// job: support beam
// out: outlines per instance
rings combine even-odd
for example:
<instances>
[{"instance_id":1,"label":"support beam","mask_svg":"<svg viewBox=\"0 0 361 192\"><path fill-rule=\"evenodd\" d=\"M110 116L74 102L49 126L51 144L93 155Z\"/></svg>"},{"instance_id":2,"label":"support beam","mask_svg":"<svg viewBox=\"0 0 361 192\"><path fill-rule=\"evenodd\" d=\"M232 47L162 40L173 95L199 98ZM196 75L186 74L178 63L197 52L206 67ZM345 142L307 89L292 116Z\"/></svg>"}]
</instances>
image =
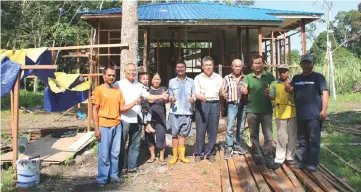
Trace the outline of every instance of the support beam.
<instances>
[{"instance_id":1,"label":"support beam","mask_svg":"<svg viewBox=\"0 0 361 192\"><path fill-rule=\"evenodd\" d=\"M240 44L241 46L240 41L240 29L241 28L237 27L236 35L237 43L237 54L238 58L241 58L240 51Z\"/></svg>"},{"instance_id":2,"label":"support beam","mask_svg":"<svg viewBox=\"0 0 361 192\"><path fill-rule=\"evenodd\" d=\"M301 23L302 23L301 27L301 31L302 45L302 53L303 55L307 53L306 42L306 36L305 27L306 23L305 25L305 20L303 19L301 19Z\"/></svg>"},{"instance_id":3,"label":"support beam","mask_svg":"<svg viewBox=\"0 0 361 192\"><path fill-rule=\"evenodd\" d=\"M225 37L224 33L226 32L222 31L221 34L221 55L222 63L221 64L225 66L226 65L225 62L225 58L224 57L225 53L224 49L225 47L224 38L225 38L224 35Z\"/></svg>"},{"instance_id":4,"label":"support beam","mask_svg":"<svg viewBox=\"0 0 361 192\"><path fill-rule=\"evenodd\" d=\"M159 52L160 42L158 37L157 42L157 62L156 60L157 68L156 70L159 74L160 72L160 53Z\"/></svg>"},{"instance_id":5,"label":"support beam","mask_svg":"<svg viewBox=\"0 0 361 192\"><path fill-rule=\"evenodd\" d=\"M118 44L106 44L90 45L74 46L57 47L52 47L47 49L51 51L60 50L69 50L82 49L99 48L117 47L124 48L128 48L129 46L129 44L127 43L122 43Z\"/></svg>"},{"instance_id":6,"label":"support beam","mask_svg":"<svg viewBox=\"0 0 361 192\"><path fill-rule=\"evenodd\" d=\"M259 28L258 31L258 47L259 55L263 56L262 53L262 28Z\"/></svg>"},{"instance_id":7,"label":"support beam","mask_svg":"<svg viewBox=\"0 0 361 192\"><path fill-rule=\"evenodd\" d=\"M16 162L18 158L18 143L19 117L19 92L20 80L21 72L20 70L12 92L13 94L13 98L12 121L12 134L13 140L12 138L13 152L13 166L15 169L16 165Z\"/></svg>"},{"instance_id":8,"label":"support beam","mask_svg":"<svg viewBox=\"0 0 361 192\"><path fill-rule=\"evenodd\" d=\"M279 50L278 52L279 46L278 45L279 41L277 40L275 40L275 59L277 64L280 63L278 58L279 54Z\"/></svg>"},{"instance_id":9,"label":"support beam","mask_svg":"<svg viewBox=\"0 0 361 192\"><path fill-rule=\"evenodd\" d=\"M181 37L181 28L179 28L178 35L178 59L176 60L181 59L181 39L180 41Z\"/></svg>"},{"instance_id":10,"label":"support beam","mask_svg":"<svg viewBox=\"0 0 361 192\"><path fill-rule=\"evenodd\" d=\"M249 28L247 28L246 31L246 52L245 57L246 55L246 61L249 69L251 69L251 63L249 58L250 50L250 45Z\"/></svg>"},{"instance_id":11,"label":"support beam","mask_svg":"<svg viewBox=\"0 0 361 192\"><path fill-rule=\"evenodd\" d=\"M284 56L283 54L284 58L284 63L287 64L288 63L289 65L287 57L287 53L288 47L287 49L287 44L286 40L287 40L286 32L284 32L283 35L283 40L284 44L283 42Z\"/></svg>"},{"instance_id":12,"label":"support beam","mask_svg":"<svg viewBox=\"0 0 361 192\"><path fill-rule=\"evenodd\" d=\"M148 54L148 27L145 27L144 30L144 38L143 53L143 72L147 72L147 68Z\"/></svg>"},{"instance_id":13,"label":"support beam","mask_svg":"<svg viewBox=\"0 0 361 192\"><path fill-rule=\"evenodd\" d=\"M97 39L97 43L95 44L99 45L100 43L100 31L102 30L101 28L101 24L100 19L97 19L97 33L96 31ZM95 58L97 59L96 64L96 73L99 73L100 63L100 57L98 56ZM96 77L95 86L96 86L100 85L100 81L99 77ZM97 54L100 54L100 49L98 48L97 50ZM93 33L92 29L91 31L91 35ZM90 44L92 44L91 41ZM91 53L89 54L94 54L92 53Z\"/></svg>"},{"instance_id":14,"label":"support beam","mask_svg":"<svg viewBox=\"0 0 361 192\"><path fill-rule=\"evenodd\" d=\"M108 54L108 60L107 63L109 67L110 64L110 59L111 61L110 56L110 48L109 46L107 50ZM107 32L108 38L108 44L110 44L110 31Z\"/></svg>"},{"instance_id":15,"label":"support beam","mask_svg":"<svg viewBox=\"0 0 361 192\"><path fill-rule=\"evenodd\" d=\"M271 35L271 64L273 65L275 63L274 60L274 33L272 30Z\"/></svg>"},{"instance_id":16,"label":"support beam","mask_svg":"<svg viewBox=\"0 0 361 192\"><path fill-rule=\"evenodd\" d=\"M243 39L242 32L243 34L243 29L239 28L239 32L240 46L240 53L239 58L242 58L242 62L245 63L243 56Z\"/></svg>"},{"instance_id":17,"label":"support beam","mask_svg":"<svg viewBox=\"0 0 361 192\"><path fill-rule=\"evenodd\" d=\"M291 40L290 36L287 37L288 43L288 61L289 65L293 64L291 63L292 61L291 46Z\"/></svg>"}]
</instances>

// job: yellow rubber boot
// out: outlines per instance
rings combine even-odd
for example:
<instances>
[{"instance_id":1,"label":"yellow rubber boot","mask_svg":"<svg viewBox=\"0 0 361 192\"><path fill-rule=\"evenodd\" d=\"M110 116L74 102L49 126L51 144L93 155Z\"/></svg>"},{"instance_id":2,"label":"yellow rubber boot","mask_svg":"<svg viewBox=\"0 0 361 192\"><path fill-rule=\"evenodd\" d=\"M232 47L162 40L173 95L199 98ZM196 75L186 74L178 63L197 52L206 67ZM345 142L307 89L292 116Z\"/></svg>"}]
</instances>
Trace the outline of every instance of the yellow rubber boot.
<instances>
[{"instance_id":1,"label":"yellow rubber boot","mask_svg":"<svg viewBox=\"0 0 361 192\"><path fill-rule=\"evenodd\" d=\"M185 157L185 147L184 146L180 146L179 148L178 146L179 156L179 160L180 160L184 163L188 163L191 161Z\"/></svg>"},{"instance_id":2,"label":"yellow rubber boot","mask_svg":"<svg viewBox=\"0 0 361 192\"><path fill-rule=\"evenodd\" d=\"M172 159L167 162L171 165L173 165L177 162L178 158L178 147L174 147L172 148L173 154Z\"/></svg>"}]
</instances>

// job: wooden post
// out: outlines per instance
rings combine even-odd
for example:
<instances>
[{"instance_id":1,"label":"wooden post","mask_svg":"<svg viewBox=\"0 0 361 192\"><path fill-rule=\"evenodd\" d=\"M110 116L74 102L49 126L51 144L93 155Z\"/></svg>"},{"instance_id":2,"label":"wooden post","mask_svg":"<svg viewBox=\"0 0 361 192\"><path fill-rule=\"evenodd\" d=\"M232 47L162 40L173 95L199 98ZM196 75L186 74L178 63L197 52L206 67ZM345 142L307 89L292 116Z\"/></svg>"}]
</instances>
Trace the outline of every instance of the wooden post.
<instances>
[{"instance_id":1,"label":"wooden post","mask_svg":"<svg viewBox=\"0 0 361 192\"><path fill-rule=\"evenodd\" d=\"M307 53L306 43L306 39L305 24L305 20L303 19L301 19L301 23L302 23L301 27L301 31L302 45L302 53L303 55Z\"/></svg>"},{"instance_id":2,"label":"wooden post","mask_svg":"<svg viewBox=\"0 0 361 192\"><path fill-rule=\"evenodd\" d=\"M288 59L287 58L287 49L286 45L287 47L286 42L287 36L285 31L283 34L283 38L284 44L283 42L284 56L284 64L287 64Z\"/></svg>"},{"instance_id":3,"label":"wooden post","mask_svg":"<svg viewBox=\"0 0 361 192\"><path fill-rule=\"evenodd\" d=\"M271 46L270 50L271 48L271 54L270 52L271 58L271 65L274 65L275 64L274 59L274 33L272 30L271 35ZM276 75L276 70L273 66L272 68L272 72L275 77Z\"/></svg>"},{"instance_id":4,"label":"wooden post","mask_svg":"<svg viewBox=\"0 0 361 192\"><path fill-rule=\"evenodd\" d=\"M92 92L91 93L92 87L90 87L88 91L88 113L88 120L87 129L88 133L90 131L90 127L92 119L92 104L90 100ZM93 48L91 48L90 51L91 54L89 56L89 74L91 75L93 72L93 56L92 51L93 53ZM93 42L92 39L93 30L91 30L91 35L90 42L91 46ZM91 76L89 76L90 83L92 86L92 81L93 77Z\"/></svg>"},{"instance_id":5,"label":"wooden post","mask_svg":"<svg viewBox=\"0 0 361 192\"><path fill-rule=\"evenodd\" d=\"M288 62L290 66L292 63L291 64L292 60L291 56L292 58L291 53L291 43L290 36L287 37L288 43Z\"/></svg>"},{"instance_id":6,"label":"wooden post","mask_svg":"<svg viewBox=\"0 0 361 192\"><path fill-rule=\"evenodd\" d=\"M210 41L208 37L208 53L209 57L211 54L211 50Z\"/></svg>"},{"instance_id":7,"label":"wooden post","mask_svg":"<svg viewBox=\"0 0 361 192\"><path fill-rule=\"evenodd\" d=\"M246 59L248 67L248 69L251 69L251 63L249 58L250 48L249 32L249 28L247 28L246 31Z\"/></svg>"},{"instance_id":8,"label":"wooden post","mask_svg":"<svg viewBox=\"0 0 361 192\"><path fill-rule=\"evenodd\" d=\"M13 153L13 166L15 169L16 165L16 162L18 158L18 132L19 126L18 128L19 122L19 90L20 78L22 71L20 70L18 75L12 92L13 94L13 100L12 119L12 133L13 141L12 139Z\"/></svg>"},{"instance_id":9,"label":"wooden post","mask_svg":"<svg viewBox=\"0 0 361 192\"><path fill-rule=\"evenodd\" d=\"M157 66L157 72L160 73L160 57L159 59L160 55L159 52L160 42L158 37L157 39L157 62L156 60Z\"/></svg>"},{"instance_id":10,"label":"wooden post","mask_svg":"<svg viewBox=\"0 0 361 192\"><path fill-rule=\"evenodd\" d=\"M108 36L108 44L111 44L110 39L110 32L109 30L107 34ZM110 59L111 61L110 55L108 55L108 61L107 62L109 67L110 63ZM110 47L108 47L108 54L111 54L110 53Z\"/></svg>"},{"instance_id":11,"label":"wooden post","mask_svg":"<svg viewBox=\"0 0 361 192\"><path fill-rule=\"evenodd\" d=\"M182 58L181 57L181 44L180 46L181 42L180 44L181 39L180 41L181 37L181 28L179 28L178 37L178 59Z\"/></svg>"},{"instance_id":12,"label":"wooden post","mask_svg":"<svg viewBox=\"0 0 361 192\"><path fill-rule=\"evenodd\" d=\"M258 42L259 48L258 46L259 55L263 56L262 55L262 30L260 27L258 30Z\"/></svg>"},{"instance_id":13,"label":"wooden post","mask_svg":"<svg viewBox=\"0 0 361 192\"><path fill-rule=\"evenodd\" d=\"M242 34L243 30L241 28L239 32L240 46L240 53L239 58L242 58L243 50L243 38ZM243 61L241 62L245 63L245 61ZM244 58L242 59L244 60Z\"/></svg>"},{"instance_id":14,"label":"wooden post","mask_svg":"<svg viewBox=\"0 0 361 192\"><path fill-rule=\"evenodd\" d=\"M278 43L279 43L276 37L275 44L275 54L276 52L275 56L276 64L280 64L278 57L279 53L278 48L279 48Z\"/></svg>"},{"instance_id":15,"label":"wooden post","mask_svg":"<svg viewBox=\"0 0 361 192\"><path fill-rule=\"evenodd\" d=\"M222 65L225 65L225 61L224 54L225 56L224 46L225 48L224 38L225 34L224 36L224 31L222 31L221 34L221 53Z\"/></svg>"},{"instance_id":16,"label":"wooden post","mask_svg":"<svg viewBox=\"0 0 361 192\"><path fill-rule=\"evenodd\" d=\"M148 27L144 27L144 38L143 43L144 41L143 50L143 72L147 72L147 68L148 54Z\"/></svg>"},{"instance_id":17,"label":"wooden post","mask_svg":"<svg viewBox=\"0 0 361 192\"><path fill-rule=\"evenodd\" d=\"M264 58L266 62L268 58L268 52L267 45L267 41L265 41L264 45L265 43L265 58Z\"/></svg>"},{"instance_id":18,"label":"wooden post","mask_svg":"<svg viewBox=\"0 0 361 192\"><path fill-rule=\"evenodd\" d=\"M100 38L101 24L100 19L97 19L97 24L98 22L97 29L97 33L96 31L97 39L97 43L99 46L100 42ZM96 68L96 73L99 73L100 63L100 57L98 56L95 58L97 59ZM96 77L95 87L96 85L97 87L100 83L100 81L99 77ZM100 54L100 48L97 49L97 54ZM93 32L91 29L91 34L93 34ZM93 54L92 52L91 54ZM92 41L92 38L91 39Z\"/></svg>"},{"instance_id":19,"label":"wooden post","mask_svg":"<svg viewBox=\"0 0 361 192\"><path fill-rule=\"evenodd\" d=\"M279 60L280 64L283 64L282 51L282 39L279 39L279 45L278 43L279 49Z\"/></svg>"},{"instance_id":20,"label":"wooden post","mask_svg":"<svg viewBox=\"0 0 361 192\"><path fill-rule=\"evenodd\" d=\"M237 54L238 58L241 58L240 51L240 35L239 37L240 32L240 28L238 26L237 28L236 34L237 44Z\"/></svg>"}]
</instances>

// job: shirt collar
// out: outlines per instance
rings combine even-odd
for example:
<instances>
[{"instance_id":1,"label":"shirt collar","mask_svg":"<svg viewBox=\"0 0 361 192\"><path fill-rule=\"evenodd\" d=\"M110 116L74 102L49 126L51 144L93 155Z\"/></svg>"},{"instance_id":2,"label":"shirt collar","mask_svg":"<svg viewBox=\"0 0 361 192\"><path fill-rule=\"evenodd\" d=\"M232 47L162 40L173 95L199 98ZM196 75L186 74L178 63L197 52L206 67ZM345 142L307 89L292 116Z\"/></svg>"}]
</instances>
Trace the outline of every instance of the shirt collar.
<instances>
[{"instance_id":1,"label":"shirt collar","mask_svg":"<svg viewBox=\"0 0 361 192\"><path fill-rule=\"evenodd\" d=\"M265 76L266 75L266 71L264 70L262 70L262 76ZM255 77L256 76L254 72L252 72L252 76Z\"/></svg>"},{"instance_id":2,"label":"shirt collar","mask_svg":"<svg viewBox=\"0 0 361 192\"><path fill-rule=\"evenodd\" d=\"M233 78L234 80L236 78L232 72L230 75L229 73L229 77ZM242 79L244 76L243 72L240 76Z\"/></svg>"},{"instance_id":3,"label":"shirt collar","mask_svg":"<svg viewBox=\"0 0 361 192\"><path fill-rule=\"evenodd\" d=\"M176 78L176 80L179 81L185 81L189 79L186 75L185 78L182 80L179 79L177 75Z\"/></svg>"},{"instance_id":4,"label":"shirt collar","mask_svg":"<svg viewBox=\"0 0 361 192\"><path fill-rule=\"evenodd\" d=\"M203 71L201 74L203 77L211 79L215 77L215 73L213 71L212 74L209 78Z\"/></svg>"}]
</instances>

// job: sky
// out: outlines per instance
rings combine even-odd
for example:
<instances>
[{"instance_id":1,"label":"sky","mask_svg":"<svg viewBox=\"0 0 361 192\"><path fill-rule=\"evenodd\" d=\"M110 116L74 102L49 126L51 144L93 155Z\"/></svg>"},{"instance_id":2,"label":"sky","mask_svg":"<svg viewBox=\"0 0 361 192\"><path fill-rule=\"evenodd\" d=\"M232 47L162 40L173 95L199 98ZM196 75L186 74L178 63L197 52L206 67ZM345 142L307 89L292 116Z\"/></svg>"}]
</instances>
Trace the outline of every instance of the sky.
<instances>
[{"instance_id":1,"label":"sky","mask_svg":"<svg viewBox=\"0 0 361 192\"><path fill-rule=\"evenodd\" d=\"M305 0L301 1L287 0L289 1L283 0L276 1L270 0L255 0L255 7L262 8L276 9L285 10L304 11L311 12L319 12L324 13L322 18L327 19L327 11L322 9L321 0ZM349 1L347 0L343 1L339 0L335 0L334 5L331 11L331 19L332 21L339 11L343 11L356 10L360 1L353 0ZM298 34L291 37L291 48L299 50L301 54L301 38ZM326 30L326 23L315 22L316 26L316 36L321 32ZM312 45L312 41L307 40L307 49L309 50Z\"/></svg>"}]
</instances>

